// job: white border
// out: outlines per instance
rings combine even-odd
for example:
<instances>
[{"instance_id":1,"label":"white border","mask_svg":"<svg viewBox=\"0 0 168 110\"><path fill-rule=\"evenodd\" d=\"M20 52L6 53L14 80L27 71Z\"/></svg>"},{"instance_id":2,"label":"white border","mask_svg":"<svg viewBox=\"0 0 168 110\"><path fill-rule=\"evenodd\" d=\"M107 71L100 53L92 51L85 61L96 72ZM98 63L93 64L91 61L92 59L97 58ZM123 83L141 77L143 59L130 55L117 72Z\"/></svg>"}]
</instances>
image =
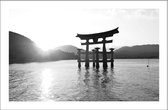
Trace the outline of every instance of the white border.
<instances>
[{"instance_id":1,"label":"white border","mask_svg":"<svg viewBox=\"0 0 168 110\"><path fill-rule=\"evenodd\" d=\"M4 109L153 109L151 110L160 109L167 109L167 78L167 25L167 10L166 1L78 1L80 2L74 1L64 1L64 3L74 3L74 4L78 3L83 5L84 6L90 7L93 5L99 7L103 5L104 3L106 7L121 8L158 8L159 10L159 31L160 53L160 62L159 69L160 77L159 81L160 93L160 101L152 102L138 102L140 101L134 102L82 102L9 102L8 100L9 98L8 93L9 95L8 86L8 74L9 70L8 57L8 18L8 9L11 3L12 4L13 4L21 2L21 1L1 1L1 24L2 28L1 29L1 108ZM39 2L41 1L23 1L25 3L30 3L32 2L37 5L38 4L45 3L43 4L47 4L50 2L45 1ZM108 2L112 2L113 6ZM86 4L89 2L90 5Z\"/></svg>"}]
</instances>

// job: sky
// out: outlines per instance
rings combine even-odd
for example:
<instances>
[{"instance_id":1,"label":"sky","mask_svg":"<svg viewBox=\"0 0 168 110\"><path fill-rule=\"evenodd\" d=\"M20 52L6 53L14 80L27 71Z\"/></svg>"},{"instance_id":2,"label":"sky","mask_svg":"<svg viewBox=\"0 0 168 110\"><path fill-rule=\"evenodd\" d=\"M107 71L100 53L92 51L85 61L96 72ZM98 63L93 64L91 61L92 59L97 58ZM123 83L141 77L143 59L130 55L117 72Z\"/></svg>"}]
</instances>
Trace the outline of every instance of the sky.
<instances>
[{"instance_id":1,"label":"sky","mask_svg":"<svg viewBox=\"0 0 168 110\"><path fill-rule=\"evenodd\" d=\"M10 5L8 9L9 23L9 31L16 32L25 36L29 38L35 42L37 46L45 50L51 49L63 45L73 45L80 48L85 48L85 46L81 46L81 40L75 36L78 34L88 34L102 32L114 29L119 26L119 33L114 35L113 37L107 39L113 39L113 43L107 44L107 47L115 47L139 45L148 44L159 44L159 10L154 8L123 8L121 7L117 8L113 7L113 2L106 2L101 4L96 2L97 3L84 2L86 3L76 2L59 2L61 1L53 2L46 2L48 3L41 2L37 2L26 2L28 3L22 2L16 2ZM98 45L91 45L92 48L96 46L101 46L100 44Z\"/></svg>"}]
</instances>

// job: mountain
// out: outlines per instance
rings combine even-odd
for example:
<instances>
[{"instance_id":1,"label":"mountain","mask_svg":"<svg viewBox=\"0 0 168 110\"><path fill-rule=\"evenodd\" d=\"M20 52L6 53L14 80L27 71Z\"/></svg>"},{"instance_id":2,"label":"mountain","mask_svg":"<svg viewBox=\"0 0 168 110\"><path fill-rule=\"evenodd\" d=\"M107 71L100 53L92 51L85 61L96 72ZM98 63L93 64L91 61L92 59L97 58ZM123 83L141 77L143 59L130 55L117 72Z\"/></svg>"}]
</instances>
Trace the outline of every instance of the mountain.
<instances>
[{"instance_id":1,"label":"mountain","mask_svg":"<svg viewBox=\"0 0 168 110\"><path fill-rule=\"evenodd\" d=\"M114 58L122 58L120 59L125 58L159 58L159 45L155 44L150 44L152 45L139 45L130 47L126 46L120 48L115 50L114 53ZM59 50L59 49L65 52L74 53L75 53L76 55L77 51L78 48L71 45L64 45L66 46L61 46L55 49L58 50ZM82 58L84 59L85 57L86 56L82 54L81 57ZM99 58L102 58L102 56L100 53ZM92 56L90 53L89 57L92 58ZM110 58L110 55L108 55L108 58ZM84 49L83 51L85 51Z\"/></svg>"},{"instance_id":2,"label":"mountain","mask_svg":"<svg viewBox=\"0 0 168 110\"><path fill-rule=\"evenodd\" d=\"M77 59L77 55L74 54L76 53L70 53L59 50L53 50L55 51L51 51L48 55L44 56L43 56L41 61L52 61L63 60L76 59Z\"/></svg>"},{"instance_id":3,"label":"mountain","mask_svg":"<svg viewBox=\"0 0 168 110\"><path fill-rule=\"evenodd\" d=\"M122 47L116 50L115 50L114 54L114 58L159 58L159 46L158 44L155 44L151 45L140 45L129 47L128 46Z\"/></svg>"},{"instance_id":4,"label":"mountain","mask_svg":"<svg viewBox=\"0 0 168 110\"><path fill-rule=\"evenodd\" d=\"M60 46L54 49L55 50L60 50L64 52L73 53L77 54L78 49L77 51L78 48L74 46L70 45L63 45L65 46Z\"/></svg>"},{"instance_id":5,"label":"mountain","mask_svg":"<svg viewBox=\"0 0 168 110\"><path fill-rule=\"evenodd\" d=\"M17 63L30 62L38 59L39 53L39 51L37 47L36 47L34 42L22 35L10 31L9 34L9 63Z\"/></svg>"},{"instance_id":6,"label":"mountain","mask_svg":"<svg viewBox=\"0 0 168 110\"><path fill-rule=\"evenodd\" d=\"M39 49L33 41L22 35L14 32L9 31L9 64L15 63L19 63L34 62L51 61L64 60L71 59L75 59L78 57L73 53L69 53L64 51L58 50L54 50L47 54L43 52L43 51Z\"/></svg>"},{"instance_id":7,"label":"mountain","mask_svg":"<svg viewBox=\"0 0 168 110\"><path fill-rule=\"evenodd\" d=\"M31 40L24 36L20 34L13 32L10 31L9 34L9 63L17 63L36 62L51 61L64 60L73 59L77 59L77 47L70 45L66 45L58 47L51 51L47 53L45 53L37 47L35 43ZM114 58L159 58L159 45L136 45L138 46L127 47L127 46L119 48L114 51ZM81 55L82 58L85 58L85 55ZM90 53L90 58L92 58L92 56ZM100 55L100 58L102 58L102 55ZM81 50L84 51L86 50ZM108 57L110 56L109 54Z\"/></svg>"}]
</instances>

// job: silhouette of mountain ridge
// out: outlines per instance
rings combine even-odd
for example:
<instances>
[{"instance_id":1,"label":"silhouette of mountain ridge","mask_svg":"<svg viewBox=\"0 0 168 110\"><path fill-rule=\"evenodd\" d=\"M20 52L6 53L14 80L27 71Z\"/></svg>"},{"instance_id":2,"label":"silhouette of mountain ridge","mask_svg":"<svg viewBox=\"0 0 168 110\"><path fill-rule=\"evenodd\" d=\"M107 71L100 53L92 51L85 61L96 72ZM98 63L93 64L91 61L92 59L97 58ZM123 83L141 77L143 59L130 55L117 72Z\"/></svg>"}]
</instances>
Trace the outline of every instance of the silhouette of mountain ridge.
<instances>
[{"instance_id":1,"label":"silhouette of mountain ridge","mask_svg":"<svg viewBox=\"0 0 168 110\"><path fill-rule=\"evenodd\" d=\"M70 53L74 53L77 54L78 49L77 51L78 48L72 45L62 45L64 46L60 46L54 49L55 50L59 50Z\"/></svg>"},{"instance_id":2,"label":"silhouette of mountain ridge","mask_svg":"<svg viewBox=\"0 0 168 110\"><path fill-rule=\"evenodd\" d=\"M52 50L47 54L44 54L44 52L38 48L34 42L28 38L20 34L13 32L9 31L9 62L10 64L15 63L20 63L35 62L54 61L60 60L77 59L77 50L78 48L72 45L66 45L58 47ZM152 44L148 45L139 45L130 47L126 46L115 50L114 53L114 58L159 58L159 45L157 44ZM102 58L102 55L100 55L100 58ZM108 55L108 58L110 58L110 55ZM90 59L92 56L93 55L90 55ZM85 58L83 54L82 56L84 58ZM84 51L86 50L81 50Z\"/></svg>"},{"instance_id":3,"label":"silhouette of mountain ridge","mask_svg":"<svg viewBox=\"0 0 168 110\"><path fill-rule=\"evenodd\" d=\"M29 39L22 35L10 31L9 34L9 63L15 63L13 62L17 63L26 62L30 62L34 60L38 59L39 54L38 56L39 51L37 47L36 49L35 43ZM35 54L36 53L38 54Z\"/></svg>"},{"instance_id":4,"label":"silhouette of mountain ridge","mask_svg":"<svg viewBox=\"0 0 168 110\"><path fill-rule=\"evenodd\" d=\"M44 52L38 48L34 42L28 38L20 34L10 31L9 32L9 64L15 63L19 63L36 62L51 61L64 60L71 59L75 59L78 57L73 53L69 53L64 51L58 50L50 51L49 54L44 54Z\"/></svg>"},{"instance_id":5,"label":"silhouette of mountain ridge","mask_svg":"<svg viewBox=\"0 0 168 110\"><path fill-rule=\"evenodd\" d=\"M130 47L127 46L119 48L120 49L115 50L114 54L114 58L159 58L159 45L157 44L150 44L146 45L138 45Z\"/></svg>"}]
</instances>

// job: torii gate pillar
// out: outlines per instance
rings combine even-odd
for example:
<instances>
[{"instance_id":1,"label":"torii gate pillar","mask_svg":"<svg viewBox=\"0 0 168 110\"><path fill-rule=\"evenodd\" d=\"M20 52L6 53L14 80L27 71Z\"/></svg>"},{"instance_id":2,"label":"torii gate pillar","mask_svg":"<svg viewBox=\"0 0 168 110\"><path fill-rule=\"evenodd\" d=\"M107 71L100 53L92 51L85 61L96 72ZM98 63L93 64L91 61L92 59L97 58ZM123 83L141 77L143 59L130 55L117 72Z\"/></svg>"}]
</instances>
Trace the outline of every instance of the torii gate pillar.
<instances>
[{"instance_id":1,"label":"torii gate pillar","mask_svg":"<svg viewBox=\"0 0 168 110\"><path fill-rule=\"evenodd\" d=\"M106 40L105 39L107 38L103 38L103 68L106 69L107 67L107 60L106 47L105 42L106 44Z\"/></svg>"},{"instance_id":2,"label":"torii gate pillar","mask_svg":"<svg viewBox=\"0 0 168 110\"><path fill-rule=\"evenodd\" d=\"M111 68L115 67L114 66L114 56L113 58L114 50L113 52L114 48L110 48L111 52Z\"/></svg>"},{"instance_id":3,"label":"torii gate pillar","mask_svg":"<svg viewBox=\"0 0 168 110\"><path fill-rule=\"evenodd\" d=\"M118 28L120 27L118 27L114 29L109 31L97 33L91 34L77 34L76 38L77 37L78 37L82 40L86 40L86 41L85 43L81 43L81 45L86 45L86 50L85 55L86 53L85 58L85 67L88 68L89 68L89 62L92 62L92 60L89 60L89 44L102 44L103 42L103 53L102 51L103 55L103 60L100 62L103 62L103 68L106 69L107 69L107 55L106 48L105 44L107 43L111 43L113 41L111 40L107 40L106 42L106 37L111 37L115 34L119 33ZM98 50L99 49L95 49L97 50L96 52L98 53L96 53L97 57L99 56L97 55L99 53ZM97 40L100 38L104 38L103 39L102 41ZM91 42L89 42L90 39L94 40ZM98 64L98 60L96 57L96 61Z\"/></svg>"},{"instance_id":4,"label":"torii gate pillar","mask_svg":"<svg viewBox=\"0 0 168 110\"><path fill-rule=\"evenodd\" d=\"M86 49L85 62L85 67L88 68L89 68L89 39L86 39Z\"/></svg>"}]
</instances>

